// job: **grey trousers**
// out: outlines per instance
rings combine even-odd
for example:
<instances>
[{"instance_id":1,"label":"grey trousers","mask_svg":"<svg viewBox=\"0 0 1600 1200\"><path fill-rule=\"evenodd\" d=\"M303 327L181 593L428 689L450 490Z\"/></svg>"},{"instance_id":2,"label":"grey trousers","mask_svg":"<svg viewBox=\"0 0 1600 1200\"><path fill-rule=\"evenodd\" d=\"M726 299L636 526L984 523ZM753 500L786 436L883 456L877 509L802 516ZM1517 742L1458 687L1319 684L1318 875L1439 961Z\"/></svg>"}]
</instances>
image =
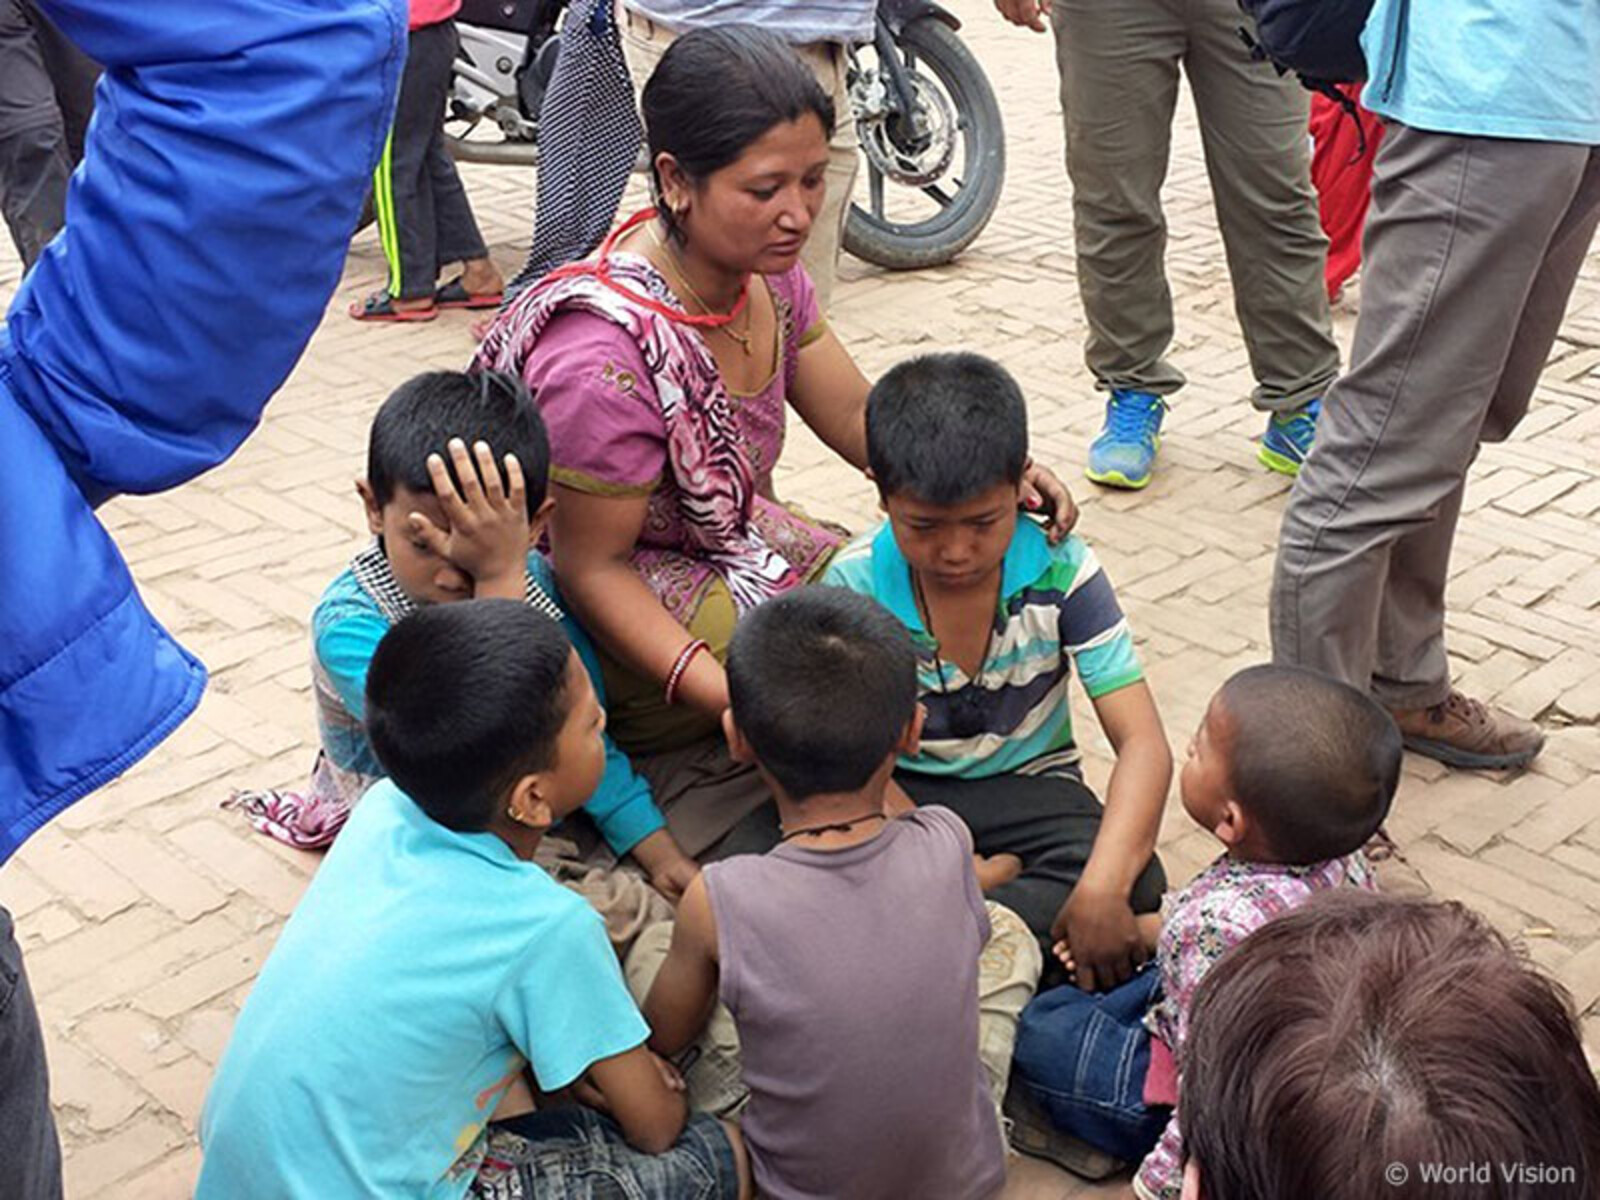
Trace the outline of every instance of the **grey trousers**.
<instances>
[{"instance_id":1,"label":"grey trousers","mask_svg":"<svg viewBox=\"0 0 1600 1200\"><path fill-rule=\"evenodd\" d=\"M89 119L98 68L58 31L28 0L0 0L0 209L25 268L31 265L62 225L68 177L83 154L84 133Z\"/></svg>"},{"instance_id":2,"label":"grey trousers","mask_svg":"<svg viewBox=\"0 0 1600 1200\"><path fill-rule=\"evenodd\" d=\"M48 1095L48 1077L39 1021L8 911L0 906L0 1196L10 1200L60 1200L62 1194L61 1155Z\"/></svg>"},{"instance_id":3,"label":"grey trousers","mask_svg":"<svg viewBox=\"0 0 1600 1200\"><path fill-rule=\"evenodd\" d=\"M1066 133L1066 165L1072 184L1079 289L1089 328L1086 361L1101 388L1130 388L1166 396L1182 386L1186 377L1166 357L1174 331L1172 298L1164 268L1167 227L1159 195L1167 170L1180 69L1187 75L1197 108L1206 164L1235 295L1235 305L1257 386L1251 399L1262 410L1289 411L1324 393L1339 371L1339 352L1333 339L1323 275L1326 247L1309 173L1308 96L1293 80L1249 59L1236 34L1242 18L1235 0L1055 0L1052 11Z\"/></svg>"},{"instance_id":4,"label":"grey trousers","mask_svg":"<svg viewBox=\"0 0 1600 1200\"><path fill-rule=\"evenodd\" d=\"M1367 689L1393 708L1419 708L1442 702L1450 683L1444 640L1444 588L1467 472L1481 443L1505 440L1526 411L1600 218L1600 147L1440 135L1395 125L1388 129L1378 156L1364 249L1362 304L1349 371L1332 390L1321 415L1316 444L1293 489L1284 519L1272 595L1273 650L1276 661L1308 665Z\"/></svg>"}]
</instances>

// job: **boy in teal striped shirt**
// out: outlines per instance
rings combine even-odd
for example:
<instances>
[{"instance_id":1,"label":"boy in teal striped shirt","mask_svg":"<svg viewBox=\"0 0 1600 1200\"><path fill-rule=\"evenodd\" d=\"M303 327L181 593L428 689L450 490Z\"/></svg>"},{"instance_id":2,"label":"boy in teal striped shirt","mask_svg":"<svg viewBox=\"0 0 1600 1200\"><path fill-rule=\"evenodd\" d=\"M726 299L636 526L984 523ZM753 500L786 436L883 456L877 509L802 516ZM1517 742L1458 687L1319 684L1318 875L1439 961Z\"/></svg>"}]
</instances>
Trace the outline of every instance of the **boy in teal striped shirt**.
<instances>
[{"instance_id":1,"label":"boy in teal striped shirt","mask_svg":"<svg viewBox=\"0 0 1600 1200\"><path fill-rule=\"evenodd\" d=\"M967 821L980 855L1015 854L1022 860L1022 874L987 893L1022 917L1046 945L1069 944L1079 986L1100 991L1126 980L1151 953L1154 921L1138 922L1135 915L1156 913L1166 880L1153 848L1172 770L1171 752L1113 589L1088 545L1072 534L1053 546L1037 523L1018 516L1021 481L1028 460L1026 412L1019 386L999 364L974 354L941 354L910 360L888 371L871 392L867 413L868 462L889 520L839 552L824 581L872 595L908 627L918 648L920 699L928 712L918 753L902 757L895 779L915 803L947 805ZM1074 668L1117 755L1103 807L1082 780L1067 694Z\"/></svg>"}]
</instances>

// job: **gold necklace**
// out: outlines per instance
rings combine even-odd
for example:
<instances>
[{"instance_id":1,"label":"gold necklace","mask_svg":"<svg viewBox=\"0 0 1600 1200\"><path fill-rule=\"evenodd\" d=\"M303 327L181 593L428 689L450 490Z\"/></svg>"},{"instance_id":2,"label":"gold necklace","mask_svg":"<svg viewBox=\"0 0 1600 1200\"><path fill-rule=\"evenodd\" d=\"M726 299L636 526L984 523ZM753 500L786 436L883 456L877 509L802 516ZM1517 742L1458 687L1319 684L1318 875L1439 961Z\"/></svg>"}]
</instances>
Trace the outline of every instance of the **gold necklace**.
<instances>
[{"instance_id":1,"label":"gold necklace","mask_svg":"<svg viewBox=\"0 0 1600 1200\"><path fill-rule=\"evenodd\" d=\"M700 296L689 280L675 249L661 239L653 224L649 231L656 245L664 252L670 270L694 302L705 312L714 314L719 312ZM753 355L753 306L747 305L745 328L743 332L734 329L731 323L716 326L716 330L725 334L741 346L746 357Z\"/></svg>"}]
</instances>

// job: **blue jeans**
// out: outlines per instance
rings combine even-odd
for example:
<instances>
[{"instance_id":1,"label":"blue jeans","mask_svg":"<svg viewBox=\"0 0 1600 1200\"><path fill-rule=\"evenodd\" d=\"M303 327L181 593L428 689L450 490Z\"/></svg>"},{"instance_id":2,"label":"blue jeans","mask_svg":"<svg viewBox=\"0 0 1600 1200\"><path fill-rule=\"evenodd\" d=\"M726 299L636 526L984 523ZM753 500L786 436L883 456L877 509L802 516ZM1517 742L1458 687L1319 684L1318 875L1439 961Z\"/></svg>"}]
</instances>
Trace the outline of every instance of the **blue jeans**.
<instances>
[{"instance_id":1,"label":"blue jeans","mask_svg":"<svg viewBox=\"0 0 1600 1200\"><path fill-rule=\"evenodd\" d=\"M586 1108L568 1107L532 1113L491 1125L488 1155L471 1188L472 1200L738 1200L738 1174L732 1146L719 1121L705 1114L692 1114L677 1142L660 1156L643 1153L627 1144L618 1125L609 1118Z\"/></svg>"},{"instance_id":2,"label":"blue jeans","mask_svg":"<svg viewBox=\"0 0 1600 1200\"><path fill-rule=\"evenodd\" d=\"M48 1076L40 1026L9 912L0 906L0 1196L10 1200L59 1200L62 1195L61 1155L48 1094Z\"/></svg>"},{"instance_id":3,"label":"blue jeans","mask_svg":"<svg viewBox=\"0 0 1600 1200\"><path fill-rule=\"evenodd\" d=\"M1124 1161L1138 1161L1156 1145L1172 1110L1164 1106L1146 1106L1142 1097L1150 1062L1150 1037L1141 1022L1158 991L1159 973L1148 968L1120 986L1106 993L1087 993L1069 984L1038 995L1020 1015L1013 1067L1024 1085L1057 1127Z\"/></svg>"}]
</instances>

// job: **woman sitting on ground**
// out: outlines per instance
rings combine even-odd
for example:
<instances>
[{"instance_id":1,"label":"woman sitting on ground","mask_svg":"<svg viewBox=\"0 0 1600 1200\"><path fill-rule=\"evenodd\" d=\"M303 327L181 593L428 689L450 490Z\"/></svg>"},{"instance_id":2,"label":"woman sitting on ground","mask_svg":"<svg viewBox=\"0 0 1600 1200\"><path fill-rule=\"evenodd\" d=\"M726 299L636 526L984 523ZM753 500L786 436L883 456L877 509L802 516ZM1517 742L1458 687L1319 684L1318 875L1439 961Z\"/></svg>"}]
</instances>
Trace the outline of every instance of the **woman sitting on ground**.
<instances>
[{"instance_id":1,"label":"woman sitting on ground","mask_svg":"<svg viewBox=\"0 0 1600 1200\"><path fill-rule=\"evenodd\" d=\"M649 778L681 848L698 857L767 797L752 771L729 762L717 723L729 700L722 658L738 613L820 575L843 533L775 499L771 474L783 447L787 403L837 455L861 470L866 466L864 415L869 383L824 320L799 256L822 203L834 112L813 74L782 40L748 25L690 32L670 47L642 94L657 205L626 222L590 261L554 272L524 292L491 328L477 364L518 373L533 390L548 426L552 452L554 565L563 593L593 636L604 661L611 733ZM1031 468L1030 504L1054 506L1058 536L1072 524L1072 504L1053 474Z\"/></svg>"}]
</instances>

